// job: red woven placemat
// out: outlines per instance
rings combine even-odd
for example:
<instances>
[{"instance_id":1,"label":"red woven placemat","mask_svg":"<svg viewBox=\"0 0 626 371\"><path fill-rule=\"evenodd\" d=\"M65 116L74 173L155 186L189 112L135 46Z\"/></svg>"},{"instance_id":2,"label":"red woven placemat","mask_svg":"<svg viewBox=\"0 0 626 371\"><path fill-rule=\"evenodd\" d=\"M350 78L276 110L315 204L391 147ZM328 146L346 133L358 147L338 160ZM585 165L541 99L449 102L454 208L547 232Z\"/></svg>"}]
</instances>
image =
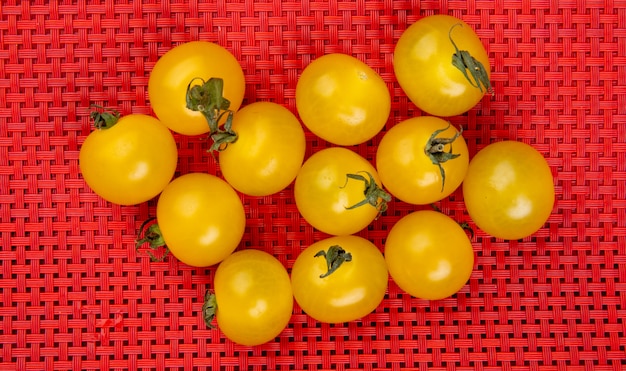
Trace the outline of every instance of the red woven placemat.
<instances>
[{"instance_id":1,"label":"red woven placemat","mask_svg":"<svg viewBox=\"0 0 626 371\"><path fill-rule=\"evenodd\" d=\"M626 1L499 0L495 1L364 1L225 1L1 0L0 17L0 370L155 370L159 369L284 370L397 370L421 368L435 370L621 370L626 362L626 85ZM238 346L204 325L200 313L203 294L212 281L213 269L192 269L171 258L156 264L133 247L138 226L155 211L155 200L130 208L103 203L83 182L77 164L79 146L91 129L87 106L93 102L125 112L151 113L147 93L148 74L158 57L181 41L212 40L228 48L240 60L247 77L246 102L271 99L295 111L295 85L303 66L324 53L343 52L359 58L381 73L393 93L392 114L387 127L419 113L399 88L392 71L392 50L402 31L422 16L439 13L455 15L473 26L490 53L496 95L453 121L463 126L471 154L492 141L511 138L529 143L546 156L555 176L557 203L548 223L532 237L507 243L479 232L473 242L477 260L470 282L454 297L436 302L415 299L403 293L392 281L382 306L362 320L340 325L317 324L297 308L287 329L273 342L253 348ZM290 188L271 197L243 198L249 220L242 247L269 250L289 268L300 250L324 236L307 225L297 212ZM194 171L218 172L213 160L206 152L206 141L177 136L181 156L178 174ZM387 230L400 218L417 207L393 201L387 213L361 234L382 247ZM442 210L460 221L469 221L458 191L440 204ZM380 136L355 150L371 160ZM329 145L308 133L308 154Z\"/></svg>"}]
</instances>

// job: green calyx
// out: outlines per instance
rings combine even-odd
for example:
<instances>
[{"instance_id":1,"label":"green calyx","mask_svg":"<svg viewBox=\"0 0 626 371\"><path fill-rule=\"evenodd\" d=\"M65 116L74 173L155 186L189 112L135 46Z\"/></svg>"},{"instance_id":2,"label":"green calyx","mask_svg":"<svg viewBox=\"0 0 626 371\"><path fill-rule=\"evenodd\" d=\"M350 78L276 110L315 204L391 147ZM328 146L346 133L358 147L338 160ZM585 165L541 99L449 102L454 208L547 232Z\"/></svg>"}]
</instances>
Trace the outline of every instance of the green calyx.
<instances>
[{"instance_id":1,"label":"green calyx","mask_svg":"<svg viewBox=\"0 0 626 371\"><path fill-rule=\"evenodd\" d=\"M494 92L489 79L488 73L483 64L472 56L467 50L459 50L451 35L454 28L458 26L464 27L461 23L457 23L450 28L449 33L449 38L456 51L452 56L452 63L456 68L460 70L471 85L483 92L483 86L487 93L494 94Z\"/></svg>"},{"instance_id":2,"label":"green calyx","mask_svg":"<svg viewBox=\"0 0 626 371\"><path fill-rule=\"evenodd\" d=\"M436 138L440 133L447 130L450 126L450 122L447 127L443 129L439 129L433 132L425 146L424 151L434 165L438 166L442 177L442 184L441 191L443 191L445 184L445 171L441 164L460 156L461 155L452 153L452 144L462 133L462 126L452 138ZM450 148L448 152L445 151L445 146L450 144Z\"/></svg>"},{"instance_id":3,"label":"green calyx","mask_svg":"<svg viewBox=\"0 0 626 371\"><path fill-rule=\"evenodd\" d=\"M93 121L96 129L106 129L110 128L116 124L120 118L121 114L117 110L111 109L105 109L101 106L95 104L91 104L89 108L97 108L90 112L90 117Z\"/></svg>"},{"instance_id":4,"label":"green calyx","mask_svg":"<svg viewBox=\"0 0 626 371\"><path fill-rule=\"evenodd\" d=\"M169 251L163 238L159 227L157 223L149 224L156 219L154 218L148 218L141 226L136 241L136 251L145 243L149 243L150 250L147 252L153 262L160 262L164 260L169 253ZM156 251L162 248L164 250L160 256L153 254L152 251Z\"/></svg>"},{"instance_id":5,"label":"green calyx","mask_svg":"<svg viewBox=\"0 0 626 371\"><path fill-rule=\"evenodd\" d=\"M207 327L213 329L216 327L212 323L216 316L217 310L217 303L216 296L208 290L207 291L204 298L204 302L202 308L202 313L204 321Z\"/></svg>"},{"instance_id":6,"label":"green calyx","mask_svg":"<svg viewBox=\"0 0 626 371\"><path fill-rule=\"evenodd\" d=\"M323 256L326 260L327 268L327 272L321 275L320 274L320 278L324 278L335 272L344 262L350 262L352 259L352 255L344 250L341 246L337 245L333 245L328 248L328 251L321 250L314 255L314 257L318 257Z\"/></svg>"},{"instance_id":7,"label":"green calyx","mask_svg":"<svg viewBox=\"0 0 626 371\"><path fill-rule=\"evenodd\" d=\"M201 112L207 121L210 129L209 135L213 142L209 150L212 154L215 151L223 151L230 144L236 142L237 138L236 132L232 128L233 118L234 112L230 109L230 101L223 96L223 79L219 78L212 78L206 80L199 78L194 78L189 84L187 88L186 99L186 107L191 110ZM220 127L220 122L225 117L224 127ZM201 84L195 84L197 80Z\"/></svg>"},{"instance_id":8,"label":"green calyx","mask_svg":"<svg viewBox=\"0 0 626 371\"><path fill-rule=\"evenodd\" d=\"M346 174L346 182L342 188L345 187L350 179L364 182L364 194L365 198L361 201L353 205L345 208L349 210L368 204L376 208L381 214L387 210L387 203L391 201L392 198L390 194L380 187L378 185L370 172L363 171L367 176L367 178L359 174Z\"/></svg>"}]
</instances>

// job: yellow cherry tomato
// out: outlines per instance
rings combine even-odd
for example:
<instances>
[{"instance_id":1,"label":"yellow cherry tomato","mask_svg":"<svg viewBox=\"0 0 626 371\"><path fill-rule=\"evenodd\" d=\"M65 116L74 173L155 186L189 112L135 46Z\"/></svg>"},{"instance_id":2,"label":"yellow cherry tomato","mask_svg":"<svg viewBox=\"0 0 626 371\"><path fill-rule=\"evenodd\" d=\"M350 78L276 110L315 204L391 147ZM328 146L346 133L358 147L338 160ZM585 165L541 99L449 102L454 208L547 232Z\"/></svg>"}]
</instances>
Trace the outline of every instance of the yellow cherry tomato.
<instances>
[{"instance_id":1,"label":"yellow cherry tomato","mask_svg":"<svg viewBox=\"0 0 626 371\"><path fill-rule=\"evenodd\" d=\"M420 210L407 215L394 224L388 234L384 248L384 253L390 276L401 289L413 296L421 299L434 300L444 299L458 292L468 281L473 270L474 260L474 252L470 241L466 233L460 225L451 218L439 212L430 210Z\"/></svg>"},{"instance_id":2,"label":"yellow cherry tomato","mask_svg":"<svg viewBox=\"0 0 626 371\"><path fill-rule=\"evenodd\" d=\"M554 180L549 165L543 156L533 147L525 143L514 141L502 141L490 144L480 150L471 160L463 185L464 201L469 215L479 228L491 235L498 238L513 240L525 238L538 231L546 222L551 214L555 200Z\"/></svg>"},{"instance_id":3,"label":"yellow cherry tomato","mask_svg":"<svg viewBox=\"0 0 626 371\"><path fill-rule=\"evenodd\" d=\"M243 236L246 222L245 211L240 197L230 185L220 178L206 173L188 173L173 180L162 192L157 202L156 215L157 223L164 241L171 253L179 260L188 265L198 267L207 267L219 263L233 252L238 246Z\"/></svg>"},{"instance_id":4,"label":"yellow cherry tomato","mask_svg":"<svg viewBox=\"0 0 626 371\"><path fill-rule=\"evenodd\" d=\"M187 90L192 81L196 82L213 78L219 78L223 80L223 95L230 103L230 110L237 111L242 103L245 91L245 77L241 66L232 53L223 47L215 43L203 41L192 41L175 46L158 59L149 75L148 92L150 103L157 117L174 132L186 135L198 135L208 133L210 129L206 119L201 112L187 108Z\"/></svg>"},{"instance_id":5,"label":"yellow cherry tomato","mask_svg":"<svg viewBox=\"0 0 626 371\"><path fill-rule=\"evenodd\" d=\"M465 176L469 161L468 149L465 141L460 132L448 122L440 118L429 116L421 116L411 118L397 124L385 133L378 146L376 156L376 168L386 190L404 202L420 205L436 202L452 194L461 184Z\"/></svg>"},{"instance_id":6,"label":"yellow cherry tomato","mask_svg":"<svg viewBox=\"0 0 626 371\"><path fill-rule=\"evenodd\" d=\"M481 41L473 29L467 23L453 16L438 14L424 17L411 25L402 33L395 47L393 58L394 71L399 84L411 101L420 109L432 115L449 117L465 113L476 105L486 93L492 93L490 78L490 65L487 53Z\"/></svg>"},{"instance_id":7,"label":"yellow cherry tomato","mask_svg":"<svg viewBox=\"0 0 626 371\"><path fill-rule=\"evenodd\" d=\"M82 144L79 153L79 167L86 184L99 196L112 203L122 205L135 205L150 200L159 194L174 176L177 165L178 157L176 142L170 130L155 118L147 115L131 114L118 118L109 113L105 113L110 121L106 124L99 120L96 126L100 128L90 133ZM102 117L96 113L94 117Z\"/></svg>"},{"instance_id":8,"label":"yellow cherry tomato","mask_svg":"<svg viewBox=\"0 0 626 371\"><path fill-rule=\"evenodd\" d=\"M217 326L226 337L236 343L247 346L254 346L266 343L276 338L287 327L292 315L294 299L289 275L286 269L278 259L264 251L252 249L236 251L219 264L215 273L214 282L214 293L206 296L203 311L207 325L212 326L211 321L216 318Z\"/></svg>"},{"instance_id":9,"label":"yellow cherry tomato","mask_svg":"<svg viewBox=\"0 0 626 371\"><path fill-rule=\"evenodd\" d=\"M283 190L293 182L304 160L306 140L303 128L294 114L286 108L278 104L270 102L255 102L241 108L233 117L232 129L237 135L236 142L229 144L223 151L219 152L219 164L225 180L241 193L252 196L267 196Z\"/></svg>"},{"instance_id":10,"label":"yellow cherry tomato","mask_svg":"<svg viewBox=\"0 0 626 371\"><path fill-rule=\"evenodd\" d=\"M291 277L294 295L296 301L304 312L318 321L329 323L336 323L347 322L359 319L374 311L381 303L385 295L389 278L386 263L382 253L373 243L364 238L357 236L338 236L325 239L312 244L299 254L291 270Z\"/></svg>"},{"instance_id":11,"label":"yellow cherry tomato","mask_svg":"<svg viewBox=\"0 0 626 371\"><path fill-rule=\"evenodd\" d=\"M305 161L296 178L294 189L294 196L297 207L304 219L316 229L331 235L349 235L358 232L366 227L382 212L386 209L386 202L390 201L390 196L382 190L381 183L376 170L370 162L352 150L342 147L329 147L321 150L313 154Z\"/></svg>"},{"instance_id":12,"label":"yellow cherry tomato","mask_svg":"<svg viewBox=\"0 0 626 371\"><path fill-rule=\"evenodd\" d=\"M338 53L332 53L318 58L305 67L298 81L296 88L296 106L301 119L305 126L312 132L321 138L331 143L345 146L363 143L372 138L381 131L388 119L391 107L390 92L381 76L369 66L355 57Z\"/></svg>"}]
</instances>

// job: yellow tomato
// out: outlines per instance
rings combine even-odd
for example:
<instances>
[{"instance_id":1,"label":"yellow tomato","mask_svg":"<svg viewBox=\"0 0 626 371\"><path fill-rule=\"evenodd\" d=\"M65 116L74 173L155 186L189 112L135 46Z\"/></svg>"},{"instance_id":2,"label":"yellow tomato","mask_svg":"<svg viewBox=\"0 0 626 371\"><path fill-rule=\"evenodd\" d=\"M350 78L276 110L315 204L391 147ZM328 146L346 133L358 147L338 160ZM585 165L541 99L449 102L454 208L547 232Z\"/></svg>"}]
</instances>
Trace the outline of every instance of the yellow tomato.
<instances>
[{"instance_id":1,"label":"yellow tomato","mask_svg":"<svg viewBox=\"0 0 626 371\"><path fill-rule=\"evenodd\" d=\"M463 186L464 201L469 215L480 229L493 236L504 239L521 239L538 231L546 222L551 214L555 200L554 180L549 165L543 156L530 145L515 141L502 141L490 144L480 150L471 160Z\"/></svg>"},{"instance_id":2,"label":"yellow tomato","mask_svg":"<svg viewBox=\"0 0 626 371\"><path fill-rule=\"evenodd\" d=\"M206 267L219 263L233 252L238 246L243 236L246 222L245 211L240 197L230 185L220 178L206 173L188 173L173 180L163 191L158 199L156 211L157 223L164 241L171 253L179 260L188 265L198 267Z\"/></svg>"},{"instance_id":3,"label":"yellow tomato","mask_svg":"<svg viewBox=\"0 0 626 371\"><path fill-rule=\"evenodd\" d=\"M225 180L241 193L252 196L267 196L285 189L295 178L303 162L306 142L303 128L294 114L286 108L278 104L270 102L255 102L244 107L234 114L232 129L237 135L236 142L229 144L223 151L219 152L219 164Z\"/></svg>"},{"instance_id":4,"label":"yellow tomato","mask_svg":"<svg viewBox=\"0 0 626 371\"><path fill-rule=\"evenodd\" d=\"M321 138L331 143L345 146L363 143L372 138L381 131L388 119L391 107L390 92L381 76L369 66L356 58L345 54L333 53L318 58L305 67L298 81L296 88L296 106L301 119L305 126L312 132Z\"/></svg>"},{"instance_id":5,"label":"yellow tomato","mask_svg":"<svg viewBox=\"0 0 626 371\"><path fill-rule=\"evenodd\" d=\"M451 218L439 212L428 210L419 210L405 216L392 226L385 243L384 253L390 276L400 288L414 297L430 300L438 300L451 296L460 290L468 281L473 270L474 260L474 252L470 241L466 233L460 225Z\"/></svg>"},{"instance_id":6,"label":"yellow tomato","mask_svg":"<svg viewBox=\"0 0 626 371\"><path fill-rule=\"evenodd\" d=\"M203 310L207 325L212 326L211 321L215 316L218 327L227 338L236 343L248 346L254 346L266 343L276 338L287 326L292 315L294 299L289 275L286 269L278 259L264 251L252 249L236 251L219 264L215 273L214 284L214 295L207 295Z\"/></svg>"},{"instance_id":7,"label":"yellow tomato","mask_svg":"<svg viewBox=\"0 0 626 371\"><path fill-rule=\"evenodd\" d=\"M226 49L218 44L202 41L192 41L175 46L158 59L150 74L148 84L148 94L151 105L157 117L174 132L187 135L196 135L208 133L210 128L206 119L201 112L188 109L186 99L188 86L195 79L209 80L211 78L221 78L223 82L223 97L230 101L230 110L237 111L242 103L245 90L245 77L241 66L236 58Z\"/></svg>"},{"instance_id":8,"label":"yellow tomato","mask_svg":"<svg viewBox=\"0 0 626 371\"><path fill-rule=\"evenodd\" d=\"M382 190L381 183L376 170L370 162L352 150L342 147L333 147L323 149L315 153L304 162L295 180L294 193L296 205L304 219L314 227L323 232L333 235L347 235L356 233L368 226L378 215L386 209L386 202L390 201L390 196Z\"/></svg>"},{"instance_id":9,"label":"yellow tomato","mask_svg":"<svg viewBox=\"0 0 626 371\"><path fill-rule=\"evenodd\" d=\"M453 16L439 14L422 18L407 28L400 37L396 45L393 58L394 70L399 84L412 102L420 109L432 115L448 117L464 113L474 107L486 93L492 93L490 78L490 65L487 53L481 41L475 32L467 23Z\"/></svg>"},{"instance_id":10,"label":"yellow tomato","mask_svg":"<svg viewBox=\"0 0 626 371\"><path fill-rule=\"evenodd\" d=\"M321 240L309 246L299 254L292 268L291 277L294 295L296 301L305 313L319 321L329 323L336 323L347 322L359 319L374 311L381 303L385 295L389 278L385 260L380 250L371 242L364 238L357 236L337 236Z\"/></svg>"},{"instance_id":11,"label":"yellow tomato","mask_svg":"<svg viewBox=\"0 0 626 371\"><path fill-rule=\"evenodd\" d=\"M163 190L173 177L177 166L178 154L176 143L170 130L155 118L147 115L137 114L131 114L121 118L115 123L111 122L110 127L98 129L90 133L81 146L79 154L79 166L83 177L86 183L94 192L107 201L121 205L135 205L149 200L156 196Z\"/></svg>"},{"instance_id":12,"label":"yellow tomato","mask_svg":"<svg viewBox=\"0 0 626 371\"><path fill-rule=\"evenodd\" d=\"M448 122L440 118L429 116L420 116L411 118L397 124L387 131L381 140L377 149L376 160L376 166L384 187L393 195L407 203L422 205L438 201L450 195L460 186L466 173L469 161L468 148L460 132Z\"/></svg>"}]
</instances>

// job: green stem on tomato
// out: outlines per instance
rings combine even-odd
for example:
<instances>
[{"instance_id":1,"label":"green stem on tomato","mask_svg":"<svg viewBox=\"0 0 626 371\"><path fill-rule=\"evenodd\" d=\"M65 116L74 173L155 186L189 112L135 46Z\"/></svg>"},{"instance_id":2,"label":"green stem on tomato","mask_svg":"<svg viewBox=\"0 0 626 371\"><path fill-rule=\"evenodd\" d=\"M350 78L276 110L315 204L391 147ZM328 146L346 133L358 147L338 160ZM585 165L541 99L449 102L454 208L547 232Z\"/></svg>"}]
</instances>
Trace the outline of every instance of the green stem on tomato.
<instances>
[{"instance_id":1,"label":"green stem on tomato","mask_svg":"<svg viewBox=\"0 0 626 371\"><path fill-rule=\"evenodd\" d=\"M217 313L217 302L215 294L207 290L204 298L204 302L202 308L202 312L204 321L207 327L213 329L216 327L212 323Z\"/></svg>"},{"instance_id":2,"label":"green stem on tomato","mask_svg":"<svg viewBox=\"0 0 626 371\"><path fill-rule=\"evenodd\" d=\"M461 136L463 130L462 127L456 133L453 137L447 138L437 138L436 136L442 132L447 130L451 125L449 122L447 127L443 129L439 129L433 132L425 146L424 151L434 165L438 166L439 168L442 179L442 184L441 191L443 192L445 184L445 171L441 164L460 156L460 154L452 154L452 144L457 138ZM445 146L450 143L450 150L446 153Z\"/></svg>"},{"instance_id":3,"label":"green stem on tomato","mask_svg":"<svg viewBox=\"0 0 626 371\"><path fill-rule=\"evenodd\" d=\"M352 261L352 255L344 250L341 246L337 245L333 245L329 247L328 251L321 250L314 255L314 257L318 257L322 256L325 258L328 271L320 276L320 278L324 278L335 272L343 263Z\"/></svg>"},{"instance_id":4,"label":"green stem on tomato","mask_svg":"<svg viewBox=\"0 0 626 371\"><path fill-rule=\"evenodd\" d=\"M450 41L455 48L455 52L452 56L452 62L453 66L460 70L471 85L483 92L483 85L487 93L488 92L493 96L494 92L489 79L488 73L483 64L472 56L467 50L459 50L451 35L454 28L458 26L464 27L461 23L457 23L450 28L449 33L449 37ZM470 79L470 74L474 80Z\"/></svg>"},{"instance_id":5,"label":"green stem on tomato","mask_svg":"<svg viewBox=\"0 0 626 371\"><path fill-rule=\"evenodd\" d=\"M159 227L157 223L149 224L156 219L152 217L143 222L139 230L137 238L135 242L136 251L145 243L149 243L149 247L151 251L147 251L152 261L163 261L169 253L169 249L168 249ZM158 257L151 252L155 251L161 248L165 251Z\"/></svg>"},{"instance_id":6,"label":"green stem on tomato","mask_svg":"<svg viewBox=\"0 0 626 371\"><path fill-rule=\"evenodd\" d=\"M90 118L94 121L94 125L96 129L106 129L110 128L116 124L120 118L121 114L117 110L111 109L106 109L101 106L95 104L91 104L89 108L97 108L92 110L90 114Z\"/></svg>"},{"instance_id":7,"label":"green stem on tomato","mask_svg":"<svg viewBox=\"0 0 626 371\"><path fill-rule=\"evenodd\" d=\"M211 153L225 150L229 144L236 142L237 138L237 134L232 128L234 112L230 109L230 101L223 96L223 79L219 78L212 78L206 80L199 78L193 78L188 85L186 96L186 107L191 110L200 112L205 118L209 126L209 135L213 142L209 150ZM220 121L225 120L223 127L220 127ZM202 83L197 85L196 80Z\"/></svg>"},{"instance_id":8,"label":"green stem on tomato","mask_svg":"<svg viewBox=\"0 0 626 371\"><path fill-rule=\"evenodd\" d=\"M368 204L376 208L380 213L384 213L387 209L387 203L391 201L391 195L378 186L372 174L366 171L361 171L369 177L367 178L359 174L346 174L346 182L341 188L345 187L350 179L364 182L364 194L365 198L361 201L351 206L345 208L349 210Z\"/></svg>"}]
</instances>

